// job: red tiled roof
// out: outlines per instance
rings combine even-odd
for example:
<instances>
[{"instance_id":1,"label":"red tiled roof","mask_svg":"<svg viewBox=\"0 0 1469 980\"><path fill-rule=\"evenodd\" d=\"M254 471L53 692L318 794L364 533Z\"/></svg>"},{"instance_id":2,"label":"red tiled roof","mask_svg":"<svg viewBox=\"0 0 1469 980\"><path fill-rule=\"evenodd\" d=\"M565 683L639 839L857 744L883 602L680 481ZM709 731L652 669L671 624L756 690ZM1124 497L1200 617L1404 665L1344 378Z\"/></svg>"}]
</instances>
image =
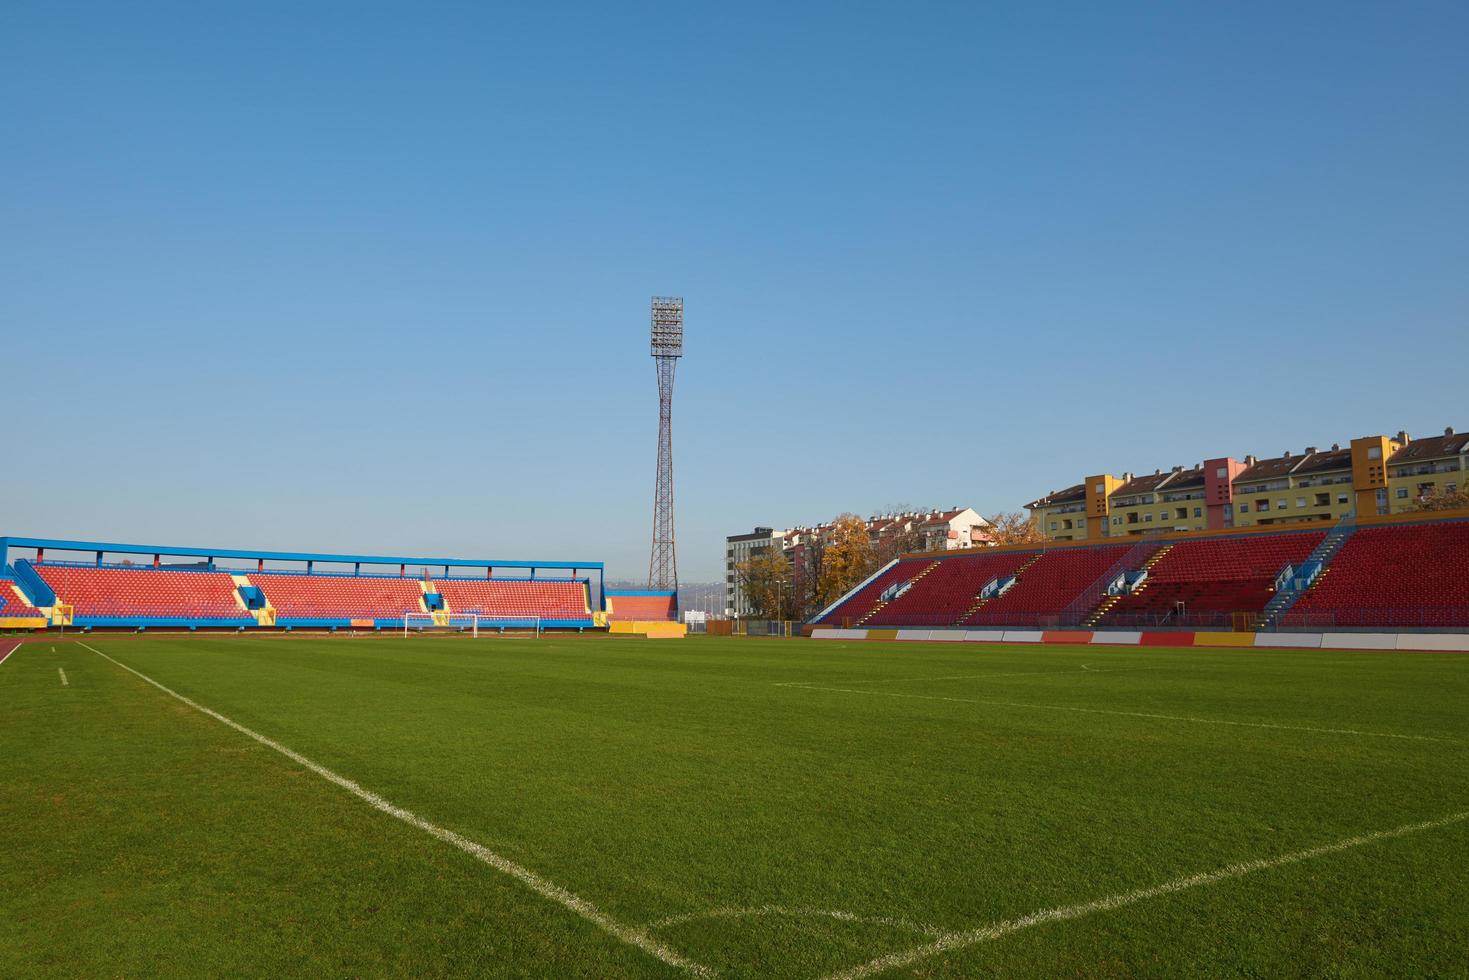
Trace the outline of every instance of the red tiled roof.
<instances>
[{"instance_id":1,"label":"red tiled roof","mask_svg":"<svg viewBox=\"0 0 1469 980\"><path fill-rule=\"evenodd\" d=\"M1306 457L1298 455L1292 455L1262 460L1247 468L1236 477L1235 482L1249 482L1283 476L1292 472Z\"/></svg>"},{"instance_id":2,"label":"red tiled roof","mask_svg":"<svg viewBox=\"0 0 1469 980\"><path fill-rule=\"evenodd\" d=\"M1139 493L1151 492L1161 487L1174 474L1170 472L1165 472L1136 477L1116 489L1113 496L1128 496Z\"/></svg>"},{"instance_id":3,"label":"red tiled roof","mask_svg":"<svg viewBox=\"0 0 1469 980\"><path fill-rule=\"evenodd\" d=\"M1312 473L1351 468L1351 453L1348 449L1309 454L1294 472L1298 474L1305 473Z\"/></svg>"},{"instance_id":4,"label":"red tiled roof","mask_svg":"<svg viewBox=\"0 0 1469 980\"><path fill-rule=\"evenodd\" d=\"M1043 507L1084 500L1086 496L1084 484L1077 484L1064 490L1055 491L1028 504L1028 508Z\"/></svg>"},{"instance_id":5,"label":"red tiled roof","mask_svg":"<svg viewBox=\"0 0 1469 980\"><path fill-rule=\"evenodd\" d=\"M1455 433L1440 436L1414 440L1394 454L1390 460L1391 464L1456 455L1469 451L1469 433Z\"/></svg>"}]
</instances>

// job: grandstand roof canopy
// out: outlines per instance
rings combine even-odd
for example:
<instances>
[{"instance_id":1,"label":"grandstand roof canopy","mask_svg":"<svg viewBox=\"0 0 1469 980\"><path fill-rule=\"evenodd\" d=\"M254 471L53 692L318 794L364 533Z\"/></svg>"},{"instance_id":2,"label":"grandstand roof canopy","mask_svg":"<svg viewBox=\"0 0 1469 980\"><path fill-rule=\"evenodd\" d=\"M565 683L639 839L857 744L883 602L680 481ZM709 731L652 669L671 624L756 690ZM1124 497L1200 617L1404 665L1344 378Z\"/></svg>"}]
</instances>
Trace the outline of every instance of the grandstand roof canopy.
<instances>
[{"instance_id":1,"label":"grandstand roof canopy","mask_svg":"<svg viewBox=\"0 0 1469 980\"><path fill-rule=\"evenodd\" d=\"M0 537L0 567L9 561L10 548L30 548L80 552L153 555L208 558L235 558L252 560L397 565L432 565L454 567L601 570L605 567L600 561L544 561L497 559L470 559L412 556L392 556L270 551L223 548L205 548L22 537Z\"/></svg>"}]
</instances>

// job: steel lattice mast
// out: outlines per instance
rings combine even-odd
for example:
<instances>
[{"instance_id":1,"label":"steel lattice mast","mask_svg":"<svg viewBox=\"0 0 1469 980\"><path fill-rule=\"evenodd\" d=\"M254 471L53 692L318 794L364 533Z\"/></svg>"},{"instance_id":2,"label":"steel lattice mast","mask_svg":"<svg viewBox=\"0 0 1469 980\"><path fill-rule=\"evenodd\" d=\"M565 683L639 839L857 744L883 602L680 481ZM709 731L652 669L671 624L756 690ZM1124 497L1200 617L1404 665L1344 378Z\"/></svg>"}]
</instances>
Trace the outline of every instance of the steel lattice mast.
<instances>
[{"instance_id":1,"label":"steel lattice mast","mask_svg":"<svg viewBox=\"0 0 1469 980\"><path fill-rule=\"evenodd\" d=\"M653 525L648 588L678 591L675 539L671 410L676 365L683 352L683 299L679 297L655 297L651 305L651 355L655 359L659 394L659 428L653 518Z\"/></svg>"}]
</instances>

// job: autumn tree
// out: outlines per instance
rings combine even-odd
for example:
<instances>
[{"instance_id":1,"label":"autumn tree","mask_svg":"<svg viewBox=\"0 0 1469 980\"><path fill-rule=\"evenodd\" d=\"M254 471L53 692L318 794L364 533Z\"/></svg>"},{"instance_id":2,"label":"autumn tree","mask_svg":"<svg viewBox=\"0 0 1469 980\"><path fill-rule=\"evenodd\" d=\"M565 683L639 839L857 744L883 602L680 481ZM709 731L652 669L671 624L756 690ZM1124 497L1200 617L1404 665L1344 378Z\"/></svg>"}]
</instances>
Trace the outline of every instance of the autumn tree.
<instances>
[{"instance_id":1,"label":"autumn tree","mask_svg":"<svg viewBox=\"0 0 1469 980\"><path fill-rule=\"evenodd\" d=\"M800 541L792 548L793 568L793 579L791 593L793 599L789 619L806 619L823 609L819 586L824 562L826 542L820 534L808 531L803 533Z\"/></svg>"},{"instance_id":2,"label":"autumn tree","mask_svg":"<svg viewBox=\"0 0 1469 980\"><path fill-rule=\"evenodd\" d=\"M791 572L790 565L779 548L771 547L754 554L751 558L736 564L736 573L743 592L753 611L755 617L768 619L781 618L782 614L789 615L791 608Z\"/></svg>"},{"instance_id":3,"label":"autumn tree","mask_svg":"<svg viewBox=\"0 0 1469 980\"><path fill-rule=\"evenodd\" d=\"M1041 544L1046 541L1040 521L1037 517L1019 511L995 513L988 520L990 526L984 529L994 545Z\"/></svg>"},{"instance_id":4,"label":"autumn tree","mask_svg":"<svg viewBox=\"0 0 1469 980\"><path fill-rule=\"evenodd\" d=\"M878 565L884 564L906 553L924 551L925 537L915 521L910 521L906 525L879 535L875 558Z\"/></svg>"},{"instance_id":5,"label":"autumn tree","mask_svg":"<svg viewBox=\"0 0 1469 980\"><path fill-rule=\"evenodd\" d=\"M1436 489L1419 497L1414 508L1418 511L1439 511L1464 509L1469 508L1469 488L1450 490L1446 487Z\"/></svg>"},{"instance_id":6,"label":"autumn tree","mask_svg":"<svg viewBox=\"0 0 1469 980\"><path fill-rule=\"evenodd\" d=\"M868 532L867 523L859 516L849 513L838 517L834 522L823 551L818 589L820 601L824 605L835 601L873 572L876 565L876 554Z\"/></svg>"}]
</instances>

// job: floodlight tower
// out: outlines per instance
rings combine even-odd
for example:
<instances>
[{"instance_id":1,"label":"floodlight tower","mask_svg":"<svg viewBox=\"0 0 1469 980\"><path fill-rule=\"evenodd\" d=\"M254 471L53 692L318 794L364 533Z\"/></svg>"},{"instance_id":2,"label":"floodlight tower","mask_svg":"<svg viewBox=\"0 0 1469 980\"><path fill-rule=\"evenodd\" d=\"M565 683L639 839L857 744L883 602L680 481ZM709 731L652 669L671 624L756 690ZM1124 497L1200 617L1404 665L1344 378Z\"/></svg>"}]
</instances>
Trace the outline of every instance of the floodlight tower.
<instances>
[{"instance_id":1,"label":"floodlight tower","mask_svg":"<svg viewBox=\"0 0 1469 980\"><path fill-rule=\"evenodd\" d=\"M648 589L677 591L676 542L675 538L671 412L676 363L683 353L683 298L654 296L651 303L651 354L655 361L659 394L659 426L652 537Z\"/></svg>"}]
</instances>

